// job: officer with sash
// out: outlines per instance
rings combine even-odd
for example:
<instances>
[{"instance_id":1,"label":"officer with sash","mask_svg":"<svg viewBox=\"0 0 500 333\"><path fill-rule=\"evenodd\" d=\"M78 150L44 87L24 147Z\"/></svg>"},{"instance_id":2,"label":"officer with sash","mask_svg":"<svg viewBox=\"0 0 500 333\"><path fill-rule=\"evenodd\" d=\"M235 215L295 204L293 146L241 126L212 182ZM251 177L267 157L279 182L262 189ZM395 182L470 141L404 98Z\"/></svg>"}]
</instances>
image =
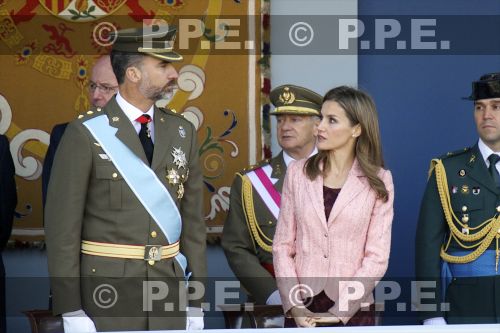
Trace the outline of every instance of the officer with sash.
<instances>
[{"instance_id":1,"label":"officer with sash","mask_svg":"<svg viewBox=\"0 0 500 333\"><path fill-rule=\"evenodd\" d=\"M274 276L272 252L272 241L275 231L279 212L281 193L287 167L292 161L309 157L317 152L314 132L316 124L319 119L322 101L322 97L316 93L303 87L288 84L276 88L270 92L270 100L276 108L271 114L277 117L277 140L283 150L274 158L264 161L256 166L236 174L230 193L230 209L223 230L222 245L231 268L249 294L250 298L258 304L276 305L281 303Z\"/></svg>"},{"instance_id":2,"label":"officer with sash","mask_svg":"<svg viewBox=\"0 0 500 333\"><path fill-rule=\"evenodd\" d=\"M55 314L62 314L65 332L189 329L203 329L201 299L191 300L187 292L206 276L206 262L205 255L206 229L202 216L202 174L199 163L196 131L193 125L174 111L155 107L155 101L173 93L178 75L172 63L183 60L173 49L176 29L154 26L149 28L120 30L110 38L114 41L111 54L112 67L119 85L119 92L103 107L93 108L69 124L56 153L47 195L45 222L49 271L53 296L53 310Z\"/></svg>"},{"instance_id":3,"label":"officer with sash","mask_svg":"<svg viewBox=\"0 0 500 333\"><path fill-rule=\"evenodd\" d=\"M485 74L473 84L472 94L468 99L474 101L474 118L479 138L478 143L472 147L453 152L432 161L429 181L422 202L416 237L416 272L418 281L425 281L420 287L425 294L421 294L419 307L424 324L500 323L500 243L500 162L500 82L500 73ZM430 291L434 291L434 297L429 297ZM426 289L435 284L437 288Z\"/></svg>"}]
</instances>

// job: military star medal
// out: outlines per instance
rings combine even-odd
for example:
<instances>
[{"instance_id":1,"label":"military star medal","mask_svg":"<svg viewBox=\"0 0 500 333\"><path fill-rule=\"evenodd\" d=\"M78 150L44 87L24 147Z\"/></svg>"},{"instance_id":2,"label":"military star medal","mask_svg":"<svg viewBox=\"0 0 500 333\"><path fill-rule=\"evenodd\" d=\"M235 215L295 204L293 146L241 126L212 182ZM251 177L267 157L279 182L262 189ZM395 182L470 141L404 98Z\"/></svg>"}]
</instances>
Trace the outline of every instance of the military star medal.
<instances>
[{"instance_id":1,"label":"military star medal","mask_svg":"<svg viewBox=\"0 0 500 333\"><path fill-rule=\"evenodd\" d=\"M169 170L168 169L166 178L168 179L170 185L174 185L179 183L180 177L176 170L174 170L173 168Z\"/></svg>"},{"instance_id":2,"label":"military star medal","mask_svg":"<svg viewBox=\"0 0 500 333\"><path fill-rule=\"evenodd\" d=\"M183 168L185 169L187 164L187 159L186 161L185 153L180 149L182 148L173 148L172 155L174 159L173 163L176 165L178 169Z\"/></svg>"}]
</instances>

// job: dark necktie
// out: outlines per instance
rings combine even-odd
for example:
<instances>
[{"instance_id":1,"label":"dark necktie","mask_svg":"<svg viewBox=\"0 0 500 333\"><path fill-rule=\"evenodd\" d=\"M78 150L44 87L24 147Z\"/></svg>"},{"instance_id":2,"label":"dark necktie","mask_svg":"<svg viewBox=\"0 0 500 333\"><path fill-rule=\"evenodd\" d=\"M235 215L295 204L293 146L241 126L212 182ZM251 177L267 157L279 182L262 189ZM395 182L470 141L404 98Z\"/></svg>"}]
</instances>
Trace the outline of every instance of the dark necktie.
<instances>
[{"instance_id":1,"label":"dark necktie","mask_svg":"<svg viewBox=\"0 0 500 333\"><path fill-rule=\"evenodd\" d=\"M497 162L500 160L500 156L496 154L491 154L488 158L488 159L490 163L489 168L489 172L495 182L496 186L499 187L500 187L500 176L498 171L496 167Z\"/></svg>"},{"instance_id":2,"label":"dark necktie","mask_svg":"<svg viewBox=\"0 0 500 333\"><path fill-rule=\"evenodd\" d=\"M154 146L151 137L150 131L148 127L148 125L151 121L151 117L149 115L145 114L140 116L140 117L135 120L141 123L141 128L139 134L139 138L143 147L145 153L149 163L151 165L152 162Z\"/></svg>"}]
</instances>

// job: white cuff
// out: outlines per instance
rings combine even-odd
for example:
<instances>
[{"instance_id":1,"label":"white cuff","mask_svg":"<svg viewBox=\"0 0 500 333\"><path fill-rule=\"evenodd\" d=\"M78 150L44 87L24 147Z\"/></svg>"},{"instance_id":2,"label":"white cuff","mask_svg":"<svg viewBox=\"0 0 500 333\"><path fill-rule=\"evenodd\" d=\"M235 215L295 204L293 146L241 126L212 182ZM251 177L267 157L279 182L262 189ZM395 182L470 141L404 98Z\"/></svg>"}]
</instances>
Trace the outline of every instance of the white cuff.
<instances>
[{"instance_id":1,"label":"white cuff","mask_svg":"<svg viewBox=\"0 0 500 333\"><path fill-rule=\"evenodd\" d=\"M447 325L447 324L446 320L442 317L433 317L435 318L430 318L423 321L423 325Z\"/></svg>"},{"instance_id":2,"label":"white cuff","mask_svg":"<svg viewBox=\"0 0 500 333\"><path fill-rule=\"evenodd\" d=\"M62 316L63 320L64 332L66 333L87 332L91 333L92 332L97 332L94 324L92 320L86 315L84 311L80 309L76 311L65 313Z\"/></svg>"},{"instance_id":3,"label":"white cuff","mask_svg":"<svg viewBox=\"0 0 500 333\"><path fill-rule=\"evenodd\" d=\"M268 298L266 302L266 305L280 305L282 304L279 292L278 290L275 290Z\"/></svg>"},{"instance_id":4,"label":"white cuff","mask_svg":"<svg viewBox=\"0 0 500 333\"><path fill-rule=\"evenodd\" d=\"M203 310L202 308L194 307L187 307L186 312L187 310L186 317L186 330L203 330L204 328L204 315Z\"/></svg>"}]
</instances>

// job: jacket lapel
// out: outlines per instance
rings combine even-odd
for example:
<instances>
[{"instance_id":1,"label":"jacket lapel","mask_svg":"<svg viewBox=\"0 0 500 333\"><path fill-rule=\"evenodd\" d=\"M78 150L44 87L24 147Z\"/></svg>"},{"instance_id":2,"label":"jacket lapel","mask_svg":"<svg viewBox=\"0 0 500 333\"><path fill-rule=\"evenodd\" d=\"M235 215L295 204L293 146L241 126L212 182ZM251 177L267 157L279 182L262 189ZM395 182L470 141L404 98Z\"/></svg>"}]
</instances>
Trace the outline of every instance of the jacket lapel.
<instances>
[{"instance_id":1,"label":"jacket lapel","mask_svg":"<svg viewBox=\"0 0 500 333\"><path fill-rule=\"evenodd\" d=\"M357 159L355 159L347 178L334 204L328 220L329 225L333 224L329 222L334 220L345 207L364 189L367 185L358 178L365 177L358 163Z\"/></svg>"},{"instance_id":2,"label":"jacket lapel","mask_svg":"<svg viewBox=\"0 0 500 333\"><path fill-rule=\"evenodd\" d=\"M311 181L305 181L306 186L305 187L308 194L311 200L310 201L316 212L321 221L321 222L325 229L327 229L327 223L325 214L324 209L323 186L323 178L320 174L315 180ZM305 178L307 177L304 173L303 177Z\"/></svg>"},{"instance_id":3,"label":"jacket lapel","mask_svg":"<svg viewBox=\"0 0 500 333\"><path fill-rule=\"evenodd\" d=\"M274 185L274 186L279 193L281 194L287 167L284 160L283 156L283 152L281 151L279 155L274 158L271 159L270 164L272 168L271 178L278 179L278 180Z\"/></svg>"},{"instance_id":4,"label":"jacket lapel","mask_svg":"<svg viewBox=\"0 0 500 333\"><path fill-rule=\"evenodd\" d=\"M105 108L108 115L110 126L117 128L118 130L115 136L120 140L133 152L139 157L148 165L149 163L147 160L144 150L135 129L132 124L116 102L115 98L112 98L108 103Z\"/></svg>"},{"instance_id":5,"label":"jacket lapel","mask_svg":"<svg viewBox=\"0 0 500 333\"><path fill-rule=\"evenodd\" d=\"M175 128L175 123L167 121L167 118L165 113L156 107L155 106L154 121L154 144L155 148L153 153L153 157L151 169L155 170L160 167L161 163L166 157L167 153L172 152L172 141L171 139L175 137L179 131L179 128Z\"/></svg>"},{"instance_id":6,"label":"jacket lapel","mask_svg":"<svg viewBox=\"0 0 500 333\"><path fill-rule=\"evenodd\" d=\"M478 148L477 144L471 149L468 161L466 167L468 170L468 176L481 184L494 193L500 194L500 192L489 173L481 153Z\"/></svg>"}]
</instances>

